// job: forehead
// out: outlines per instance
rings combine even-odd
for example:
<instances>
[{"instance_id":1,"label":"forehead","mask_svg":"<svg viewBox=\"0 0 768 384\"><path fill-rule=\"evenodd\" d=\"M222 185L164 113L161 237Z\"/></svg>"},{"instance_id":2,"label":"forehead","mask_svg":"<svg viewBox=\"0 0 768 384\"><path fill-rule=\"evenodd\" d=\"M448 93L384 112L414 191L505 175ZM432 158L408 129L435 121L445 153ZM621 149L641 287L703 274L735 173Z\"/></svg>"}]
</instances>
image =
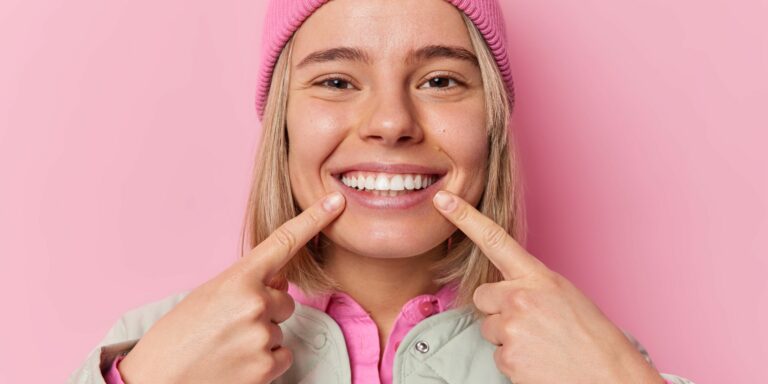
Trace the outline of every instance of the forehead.
<instances>
[{"instance_id":1,"label":"forehead","mask_svg":"<svg viewBox=\"0 0 768 384\"><path fill-rule=\"evenodd\" d=\"M293 51L293 65L310 52L342 46L359 47L369 52L374 61L401 60L411 50L428 45L443 45L463 47L474 53L470 39L459 10L445 0L332 0L321 7L308 18L296 32Z\"/></svg>"}]
</instances>

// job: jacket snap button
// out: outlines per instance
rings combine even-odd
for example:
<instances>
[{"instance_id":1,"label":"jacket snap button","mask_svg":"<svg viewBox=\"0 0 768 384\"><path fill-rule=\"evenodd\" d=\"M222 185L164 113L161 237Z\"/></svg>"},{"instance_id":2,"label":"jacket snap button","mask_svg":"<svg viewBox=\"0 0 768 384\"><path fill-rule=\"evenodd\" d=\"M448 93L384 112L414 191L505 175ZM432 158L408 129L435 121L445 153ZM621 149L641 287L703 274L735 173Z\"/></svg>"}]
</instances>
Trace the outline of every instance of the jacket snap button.
<instances>
[{"instance_id":1,"label":"jacket snap button","mask_svg":"<svg viewBox=\"0 0 768 384\"><path fill-rule=\"evenodd\" d=\"M315 348L319 349L323 347L325 345L326 341L326 335L321 333L322 334L317 334L314 338L312 343Z\"/></svg>"},{"instance_id":2,"label":"jacket snap button","mask_svg":"<svg viewBox=\"0 0 768 384\"><path fill-rule=\"evenodd\" d=\"M423 341L418 341L415 345L415 349L420 352L423 353L427 353L429 350L429 346L427 342Z\"/></svg>"}]
</instances>

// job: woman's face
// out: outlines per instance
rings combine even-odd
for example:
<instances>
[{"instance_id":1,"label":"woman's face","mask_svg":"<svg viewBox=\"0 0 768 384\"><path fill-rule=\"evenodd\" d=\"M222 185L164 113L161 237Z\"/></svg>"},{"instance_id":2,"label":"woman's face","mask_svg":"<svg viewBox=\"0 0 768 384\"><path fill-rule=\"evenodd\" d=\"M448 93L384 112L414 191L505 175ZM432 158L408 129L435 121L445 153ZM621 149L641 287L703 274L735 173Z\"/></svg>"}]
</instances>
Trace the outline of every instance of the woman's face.
<instances>
[{"instance_id":1,"label":"woman's face","mask_svg":"<svg viewBox=\"0 0 768 384\"><path fill-rule=\"evenodd\" d=\"M458 10L444 0L334 0L324 5L308 18L296 33L292 56L287 115L290 178L295 198L302 210L331 191L340 191L346 196L346 209L336 221L323 231L336 245L356 254L380 258L401 258L422 254L441 244L455 229L433 206L431 199L438 190L446 189L476 205L484 188L488 152L485 124L484 96L480 72L466 27Z\"/></svg>"}]
</instances>

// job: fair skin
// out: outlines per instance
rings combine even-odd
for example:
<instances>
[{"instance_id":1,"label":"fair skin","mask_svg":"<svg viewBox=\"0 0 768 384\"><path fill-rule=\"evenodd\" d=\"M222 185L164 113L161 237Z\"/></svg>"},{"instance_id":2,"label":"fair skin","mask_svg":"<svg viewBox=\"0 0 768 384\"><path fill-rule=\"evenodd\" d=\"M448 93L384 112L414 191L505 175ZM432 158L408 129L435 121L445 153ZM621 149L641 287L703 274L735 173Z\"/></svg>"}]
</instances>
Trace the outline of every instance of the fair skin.
<instances>
[{"instance_id":1,"label":"fair skin","mask_svg":"<svg viewBox=\"0 0 768 384\"><path fill-rule=\"evenodd\" d=\"M484 100L480 69L476 62L438 55L420 60L413 52L428 46L443 46L460 48L475 55L469 36L458 11L443 0L411 2L405 8L402 1L365 1L342 0L327 3L308 18L294 36L287 114L291 183L295 198L302 209L332 190L348 195L350 189L337 181L338 170L369 162L381 164L415 164L434 168L442 173L442 188L455 192L476 203L482 194L487 153ZM444 249L441 245L454 229L431 205L428 199L409 209L370 208L349 198L345 212L323 232L332 240L332 246L324 252L325 268L341 287L365 308L379 328L381 354L396 317L405 302L417 295L437 291L427 267L442 256ZM341 47L355 47L369 57L370 62L339 57L302 64L312 53Z\"/></svg>"},{"instance_id":2,"label":"fair skin","mask_svg":"<svg viewBox=\"0 0 768 384\"><path fill-rule=\"evenodd\" d=\"M125 383L267 383L284 373L292 364L292 352L281 345L283 334L277 325L292 315L295 304L285 290L286 282L275 279L279 271L301 247L322 231L333 243L324 253L326 271L370 314L380 330L381 351L402 304L417 295L436 291L426 267L442 256L442 243L457 227L475 242L504 275L504 281L480 286L474 296L476 307L488 315L482 322L482 336L499 347L494 357L499 370L515 382L548 383L662 382L660 378L622 334L578 289L527 252L497 225L474 209L483 191L487 155L484 102L479 68L470 61L438 53L420 61L408 54L424 47L438 45L474 52L458 11L443 0L335 0L321 7L297 30L291 66L288 107L289 165L292 190L302 213L281 227L245 257L194 290L151 328L119 366ZM367 172L372 162L378 167L405 164L424 166L420 172L400 167L397 172L435 174L435 184L422 191L402 191L389 199L370 192L353 190L338 179L347 172ZM325 55L307 65L299 65L310 53L340 47L354 47L368 56L369 62ZM426 198L408 200L413 204L394 207L409 194Z\"/></svg>"}]
</instances>

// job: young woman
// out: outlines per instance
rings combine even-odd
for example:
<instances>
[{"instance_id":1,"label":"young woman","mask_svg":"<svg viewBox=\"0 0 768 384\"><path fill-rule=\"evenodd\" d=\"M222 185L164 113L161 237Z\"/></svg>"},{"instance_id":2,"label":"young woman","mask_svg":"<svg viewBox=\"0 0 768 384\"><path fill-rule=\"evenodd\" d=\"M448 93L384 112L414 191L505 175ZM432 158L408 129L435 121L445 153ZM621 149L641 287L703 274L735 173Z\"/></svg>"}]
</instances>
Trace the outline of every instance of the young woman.
<instances>
[{"instance_id":1,"label":"young woman","mask_svg":"<svg viewBox=\"0 0 768 384\"><path fill-rule=\"evenodd\" d=\"M615 325L579 290L524 249L520 178L509 133L509 118L513 104L512 79L505 46L503 19L496 0L284 0L270 2L265 26L263 63L257 106L264 130L244 231L245 255L229 268L196 288L125 313L70 381L80 383L614 383L687 383L686 379L657 371L643 346Z\"/></svg>"}]
</instances>

